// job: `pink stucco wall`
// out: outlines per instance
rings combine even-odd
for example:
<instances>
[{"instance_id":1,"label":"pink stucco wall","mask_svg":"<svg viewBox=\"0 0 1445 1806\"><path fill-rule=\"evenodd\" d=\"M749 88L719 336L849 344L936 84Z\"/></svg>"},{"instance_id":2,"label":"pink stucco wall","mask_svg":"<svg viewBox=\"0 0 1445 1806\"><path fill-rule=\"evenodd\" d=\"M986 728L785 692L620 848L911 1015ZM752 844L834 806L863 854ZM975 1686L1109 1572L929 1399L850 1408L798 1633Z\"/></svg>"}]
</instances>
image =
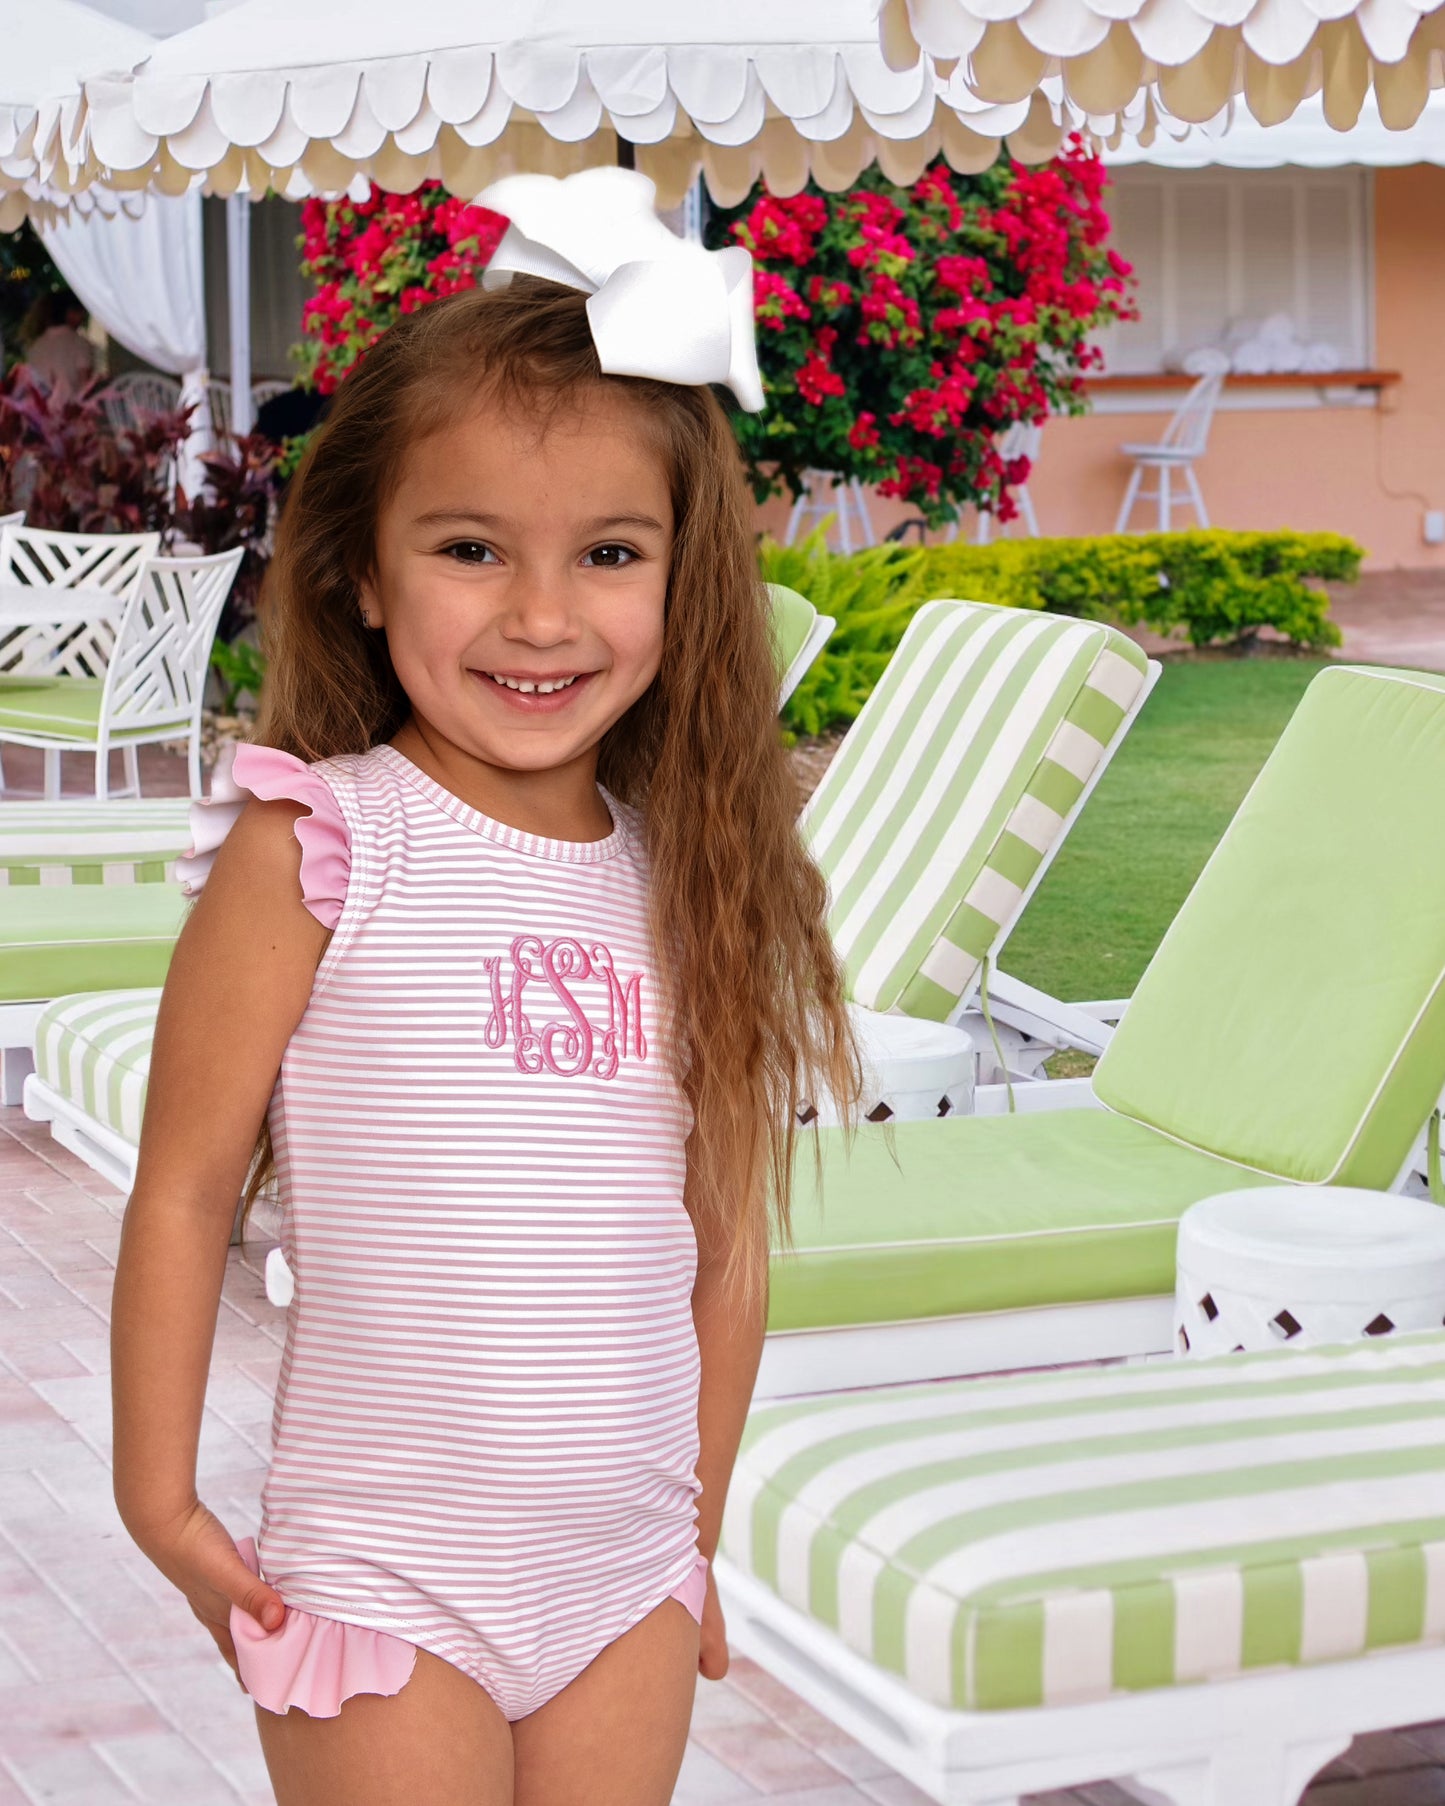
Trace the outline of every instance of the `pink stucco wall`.
<instances>
[{"instance_id":1,"label":"pink stucco wall","mask_svg":"<svg viewBox=\"0 0 1445 1806\"><path fill-rule=\"evenodd\" d=\"M1346 533L1365 545L1371 568L1445 566L1445 546L1427 546L1422 535L1425 509L1445 509L1445 168L1419 167L1377 170L1374 181L1375 366L1400 372L1401 382L1381 393L1378 407L1329 407L1236 411L1222 409L1216 416L1207 454L1197 468L1213 524L1241 528L1330 529ZM1031 489L1042 533L1111 532L1131 466L1118 450L1122 441L1156 439L1168 416L1159 413L1099 414L1049 423ZM874 498L873 520L880 533L911 511ZM777 533L787 515L781 503L762 509L762 525ZM1139 511L1132 524L1139 528L1152 518Z\"/></svg>"}]
</instances>

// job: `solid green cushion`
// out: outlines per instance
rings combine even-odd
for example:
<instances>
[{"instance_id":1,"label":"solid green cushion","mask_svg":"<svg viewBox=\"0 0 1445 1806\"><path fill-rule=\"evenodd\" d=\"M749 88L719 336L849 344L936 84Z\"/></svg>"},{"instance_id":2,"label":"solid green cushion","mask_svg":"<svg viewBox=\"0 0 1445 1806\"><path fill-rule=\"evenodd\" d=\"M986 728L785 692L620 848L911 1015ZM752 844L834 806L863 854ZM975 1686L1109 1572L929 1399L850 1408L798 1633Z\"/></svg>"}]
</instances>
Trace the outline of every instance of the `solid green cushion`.
<instances>
[{"instance_id":1,"label":"solid green cushion","mask_svg":"<svg viewBox=\"0 0 1445 1806\"><path fill-rule=\"evenodd\" d=\"M805 645L817 618L817 611L812 603L798 592L779 584L766 584L765 588L771 604L771 620L779 679L784 677Z\"/></svg>"},{"instance_id":2,"label":"solid green cushion","mask_svg":"<svg viewBox=\"0 0 1445 1806\"><path fill-rule=\"evenodd\" d=\"M1445 1335L1434 1331L1325 1348L1103 1367L850 1392L756 1405L749 1415L727 1497L719 1553L934 1706L974 1711L1054 1706L1361 1656L1371 1650L1440 1643L1445 1617Z\"/></svg>"},{"instance_id":3,"label":"solid green cushion","mask_svg":"<svg viewBox=\"0 0 1445 1806\"><path fill-rule=\"evenodd\" d=\"M1445 785L1445 676L1341 666L1318 675L1161 944L1094 1076L1094 1091L1110 1108L1190 1144L1285 1180L1389 1188L1445 1083L1445 837L1432 829Z\"/></svg>"},{"instance_id":4,"label":"solid green cushion","mask_svg":"<svg viewBox=\"0 0 1445 1806\"><path fill-rule=\"evenodd\" d=\"M0 692L0 732L8 728L17 732L36 733L88 743L94 741L98 728L104 684L100 679L58 678L41 687L7 688ZM114 731L111 738L118 745L140 732L153 733L164 721L163 717L141 729ZM175 715L178 733L188 728L189 712Z\"/></svg>"},{"instance_id":5,"label":"solid green cushion","mask_svg":"<svg viewBox=\"0 0 1445 1806\"><path fill-rule=\"evenodd\" d=\"M800 1135L792 1219L796 1251L773 1254L768 1327L773 1331L893 1321L1170 1293L1174 1285L1177 1220L1198 1199L1254 1182L1249 1175L1106 1111L1083 1109L860 1126L849 1156L840 1130L815 1130L823 1162L823 1198L820 1202L810 1137Z\"/></svg>"},{"instance_id":6,"label":"solid green cushion","mask_svg":"<svg viewBox=\"0 0 1445 1806\"><path fill-rule=\"evenodd\" d=\"M157 985L163 981L188 903L178 888L170 884L146 883L116 886L0 887L0 1002L46 999L78 992Z\"/></svg>"}]
</instances>

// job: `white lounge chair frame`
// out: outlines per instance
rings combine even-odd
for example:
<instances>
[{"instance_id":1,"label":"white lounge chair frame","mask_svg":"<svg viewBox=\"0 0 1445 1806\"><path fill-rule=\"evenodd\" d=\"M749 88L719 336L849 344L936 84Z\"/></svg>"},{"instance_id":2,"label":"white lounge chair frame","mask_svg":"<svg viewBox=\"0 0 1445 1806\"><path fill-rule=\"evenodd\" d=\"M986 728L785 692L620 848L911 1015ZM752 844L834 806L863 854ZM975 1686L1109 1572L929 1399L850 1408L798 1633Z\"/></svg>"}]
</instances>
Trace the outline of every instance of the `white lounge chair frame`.
<instances>
[{"instance_id":1,"label":"white lounge chair frame","mask_svg":"<svg viewBox=\"0 0 1445 1806\"><path fill-rule=\"evenodd\" d=\"M1445 1692L1445 1648L1417 1647L1285 1670L1273 1669L1203 1685L1156 1689L1079 1705L987 1712L951 1711L926 1703L892 1675L854 1653L836 1636L719 1555L714 1567L731 1649L752 1659L943 1806L1018 1806L1024 1795L1109 1779L1122 1783L1146 1806L1294 1806L1313 1775L1360 1734L1436 1718Z\"/></svg>"},{"instance_id":2,"label":"white lounge chair frame","mask_svg":"<svg viewBox=\"0 0 1445 1806\"><path fill-rule=\"evenodd\" d=\"M244 553L240 548L207 557L148 560L124 611L104 674L104 686L95 739L13 728L0 729L0 740L43 748L47 753L47 799L60 797L60 755L67 751L90 751L95 757L95 796L140 795L137 746L186 738L191 796L201 796L200 734L204 690L210 652L222 609ZM109 753L114 744L126 753L126 785L119 793L109 790Z\"/></svg>"},{"instance_id":3,"label":"white lounge chair frame","mask_svg":"<svg viewBox=\"0 0 1445 1806\"><path fill-rule=\"evenodd\" d=\"M837 626L836 618L817 614L807 637L786 670L781 681L779 695L779 710L784 706L816 659Z\"/></svg>"},{"instance_id":4,"label":"white lounge chair frame","mask_svg":"<svg viewBox=\"0 0 1445 1806\"><path fill-rule=\"evenodd\" d=\"M4 1103L22 1101L28 1119L49 1124L52 1138L128 1196L134 1185L138 1148L52 1090L33 1070L33 1047L36 1023L47 1005L46 1001L0 1007L0 1038L5 1041L4 1055L7 1063L16 1049L11 1046L12 1019L17 1025L23 1012L28 1012L29 1027L24 1042L30 1068L23 1080L22 1097L4 1096Z\"/></svg>"}]
</instances>

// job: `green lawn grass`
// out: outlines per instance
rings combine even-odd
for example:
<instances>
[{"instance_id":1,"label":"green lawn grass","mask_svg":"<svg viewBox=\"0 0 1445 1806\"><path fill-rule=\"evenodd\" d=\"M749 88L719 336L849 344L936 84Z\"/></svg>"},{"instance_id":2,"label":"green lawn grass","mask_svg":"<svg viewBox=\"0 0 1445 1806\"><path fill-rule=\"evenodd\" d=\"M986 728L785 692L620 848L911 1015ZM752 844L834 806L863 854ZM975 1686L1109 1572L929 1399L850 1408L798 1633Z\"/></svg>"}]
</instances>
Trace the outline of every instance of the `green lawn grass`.
<instances>
[{"instance_id":1,"label":"green lawn grass","mask_svg":"<svg viewBox=\"0 0 1445 1806\"><path fill-rule=\"evenodd\" d=\"M1322 661L1282 659L1167 661L1160 680L1004 949L1001 964L1011 974L1067 1001L1129 996L1151 955Z\"/></svg>"}]
</instances>

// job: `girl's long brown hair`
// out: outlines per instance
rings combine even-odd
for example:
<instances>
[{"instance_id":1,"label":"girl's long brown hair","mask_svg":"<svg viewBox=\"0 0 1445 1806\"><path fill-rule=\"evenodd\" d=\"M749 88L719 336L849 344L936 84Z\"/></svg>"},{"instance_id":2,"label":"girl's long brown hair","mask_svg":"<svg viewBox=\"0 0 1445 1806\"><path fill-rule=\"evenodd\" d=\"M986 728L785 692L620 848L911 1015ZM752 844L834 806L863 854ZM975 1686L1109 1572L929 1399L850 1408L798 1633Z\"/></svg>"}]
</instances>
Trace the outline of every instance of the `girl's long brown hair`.
<instances>
[{"instance_id":1,"label":"girl's long brown hair","mask_svg":"<svg viewBox=\"0 0 1445 1806\"><path fill-rule=\"evenodd\" d=\"M777 725L777 679L766 601L755 562L751 509L737 448L722 408L708 389L601 373L580 292L534 278L516 278L506 289L466 291L412 314L384 334L338 390L331 415L308 449L288 494L263 603L267 675L256 739L309 761L366 750L393 737L411 712L381 633L362 627L358 585L374 571L376 524L411 445L486 399L542 422L603 389L628 397L668 476L675 519L661 666L651 686L603 738L598 780L640 814L651 865L652 937L668 993L680 1083L695 1115L688 1147L687 1203L703 1252L726 1262L724 1279L746 1312L765 1306L770 1244L790 1245L791 1183L799 1108L828 1094L851 1122L860 1086L858 1058L844 1007L844 977L825 924L826 886L795 830L796 793ZM248 1206L275 1169L265 1130L247 1188Z\"/></svg>"}]
</instances>

